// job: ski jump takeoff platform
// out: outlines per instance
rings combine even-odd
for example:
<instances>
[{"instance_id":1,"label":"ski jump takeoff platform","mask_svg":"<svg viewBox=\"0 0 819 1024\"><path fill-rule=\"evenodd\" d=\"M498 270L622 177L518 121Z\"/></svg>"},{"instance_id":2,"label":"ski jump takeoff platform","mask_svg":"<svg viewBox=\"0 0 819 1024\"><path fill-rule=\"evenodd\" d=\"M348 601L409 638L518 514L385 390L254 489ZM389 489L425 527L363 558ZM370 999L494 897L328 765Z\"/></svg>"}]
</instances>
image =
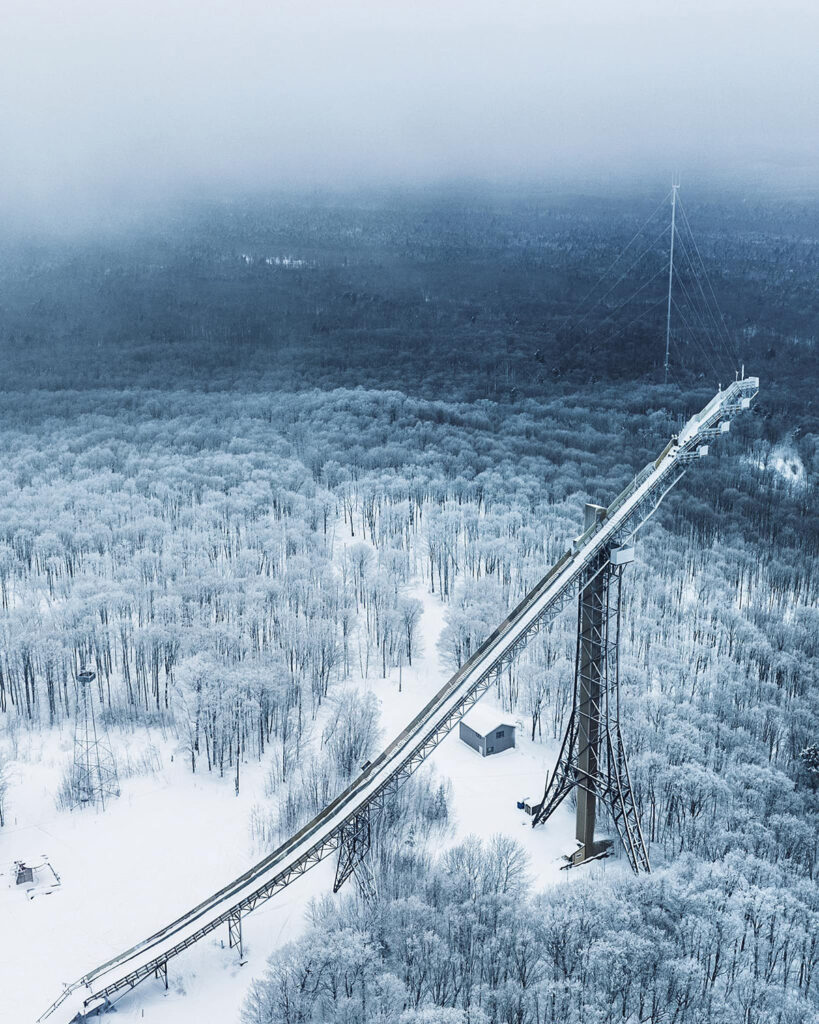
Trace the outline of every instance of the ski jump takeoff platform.
<instances>
[{"instance_id":1,"label":"ski jump takeoff platform","mask_svg":"<svg viewBox=\"0 0 819 1024\"><path fill-rule=\"evenodd\" d=\"M297 833L253 867L176 920L78 979L37 1019L65 1023L83 1020L105 1009L141 981L153 977L167 983L169 961L218 928L226 929L230 946L241 950L241 919L330 854L338 853L335 890L354 872L369 848L370 831L389 798L432 752L532 638L580 593L579 649L573 717L557 769L540 804L533 808L533 825L543 820L574 784L583 794L582 842L591 844L585 859L595 856L593 795L607 800L634 870L649 869L642 842L630 842L637 813L628 803L630 786L609 777L628 772L618 752L619 722L600 714L600 703L614 692L605 680L608 651L604 625L612 618L609 596L617 586L624 556L621 550L648 519L691 464L707 453L710 441L727 431L731 416L749 407L759 388L758 378L744 378L721 390L667 445L656 460L646 466L607 509L594 507L585 531L472 656L392 742L337 798ZM608 774L601 774L601 760L609 760Z\"/></svg>"}]
</instances>

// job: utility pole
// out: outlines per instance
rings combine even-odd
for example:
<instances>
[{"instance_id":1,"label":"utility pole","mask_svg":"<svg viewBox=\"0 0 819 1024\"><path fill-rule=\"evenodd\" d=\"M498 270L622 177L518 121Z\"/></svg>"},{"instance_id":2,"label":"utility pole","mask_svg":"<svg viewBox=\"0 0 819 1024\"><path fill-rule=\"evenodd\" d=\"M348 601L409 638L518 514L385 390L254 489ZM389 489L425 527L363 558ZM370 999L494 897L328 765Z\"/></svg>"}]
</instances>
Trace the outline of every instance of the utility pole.
<instances>
[{"instance_id":1,"label":"utility pole","mask_svg":"<svg viewBox=\"0 0 819 1024\"><path fill-rule=\"evenodd\" d=\"M671 311L674 256L675 228L676 200L680 182L672 183L672 205L670 250L668 284L667 317L664 374L664 381L667 385L669 366L670 336Z\"/></svg>"}]
</instances>

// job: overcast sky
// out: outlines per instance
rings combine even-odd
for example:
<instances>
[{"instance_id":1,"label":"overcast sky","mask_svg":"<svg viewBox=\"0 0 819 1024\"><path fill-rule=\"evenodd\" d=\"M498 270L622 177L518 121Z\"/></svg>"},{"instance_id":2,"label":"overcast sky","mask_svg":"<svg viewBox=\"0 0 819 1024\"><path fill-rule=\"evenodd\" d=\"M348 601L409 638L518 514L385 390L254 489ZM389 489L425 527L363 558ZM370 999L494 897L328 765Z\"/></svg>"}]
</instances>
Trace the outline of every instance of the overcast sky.
<instances>
[{"instance_id":1,"label":"overcast sky","mask_svg":"<svg viewBox=\"0 0 819 1024\"><path fill-rule=\"evenodd\" d=\"M5 0L0 21L0 148L2 203L22 209L206 188L229 192L237 187L453 180L459 177L545 180L569 176L655 174L665 180L675 167L686 177L731 173L815 182L819 168L819 4L814 0L447 0L336 0L329 2L266 0Z\"/></svg>"}]
</instances>

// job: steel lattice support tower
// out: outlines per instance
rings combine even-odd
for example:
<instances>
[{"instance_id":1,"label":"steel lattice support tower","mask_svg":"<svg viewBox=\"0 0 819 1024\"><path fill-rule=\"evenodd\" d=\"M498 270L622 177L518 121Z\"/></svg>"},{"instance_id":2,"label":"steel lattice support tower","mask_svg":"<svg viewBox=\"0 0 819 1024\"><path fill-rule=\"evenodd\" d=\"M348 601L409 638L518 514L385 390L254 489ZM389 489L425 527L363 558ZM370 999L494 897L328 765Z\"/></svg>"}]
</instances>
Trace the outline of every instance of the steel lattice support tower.
<instances>
[{"instance_id":1,"label":"steel lattice support tower","mask_svg":"<svg viewBox=\"0 0 819 1024\"><path fill-rule=\"evenodd\" d=\"M370 849L371 843L371 816L370 809L368 806L343 829L340 838L336 874L332 892L337 893L346 880L357 871Z\"/></svg>"},{"instance_id":2,"label":"steel lattice support tower","mask_svg":"<svg viewBox=\"0 0 819 1024\"><path fill-rule=\"evenodd\" d=\"M78 704L74 737L74 754L71 785L71 806L100 805L104 810L106 798L119 796L119 782L114 756L108 744L97 728L92 687L96 675L93 671L85 670L77 674L78 694Z\"/></svg>"},{"instance_id":3,"label":"steel lattice support tower","mask_svg":"<svg viewBox=\"0 0 819 1024\"><path fill-rule=\"evenodd\" d=\"M533 825L545 822L571 791L577 790L576 837L581 846L570 859L574 865L605 854L610 842L594 840L598 803L603 803L610 813L629 861L635 872L651 870L631 785L620 723L619 672L620 606L623 568L628 557L622 549L603 548L587 565L580 580L574 689L572 709L555 770L547 783L543 799L535 811Z\"/></svg>"}]
</instances>

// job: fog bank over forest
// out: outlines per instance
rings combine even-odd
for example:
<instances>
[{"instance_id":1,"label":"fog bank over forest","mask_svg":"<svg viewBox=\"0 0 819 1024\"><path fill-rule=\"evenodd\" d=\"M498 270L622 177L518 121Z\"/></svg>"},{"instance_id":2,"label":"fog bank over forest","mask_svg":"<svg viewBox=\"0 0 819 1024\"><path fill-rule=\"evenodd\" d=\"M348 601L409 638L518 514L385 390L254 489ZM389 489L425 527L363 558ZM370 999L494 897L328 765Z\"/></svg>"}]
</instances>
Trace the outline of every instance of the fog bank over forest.
<instances>
[{"instance_id":1,"label":"fog bank over forest","mask_svg":"<svg viewBox=\"0 0 819 1024\"><path fill-rule=\"evenodd\" d=\"M819 18L814 5L798 0L770 4L696 0L672 9L644 0L614 7L600 0L543 4L533 0L398 4L355 2L196 4L189 0L114 5L88 0L67 6L52 0L12 0L6 5L0 47L0 90L6 98L0 135L3 150L0 207L5 216L51 226L102 224L113 216L192 195L229 196L252 190L424 185L462 179L624 187L629 181L665 180L676 169L688 180L790 191L814 187L819 159L819 135L809 130L819 83L814 50Z\"/></svg>"}]
</instances>

